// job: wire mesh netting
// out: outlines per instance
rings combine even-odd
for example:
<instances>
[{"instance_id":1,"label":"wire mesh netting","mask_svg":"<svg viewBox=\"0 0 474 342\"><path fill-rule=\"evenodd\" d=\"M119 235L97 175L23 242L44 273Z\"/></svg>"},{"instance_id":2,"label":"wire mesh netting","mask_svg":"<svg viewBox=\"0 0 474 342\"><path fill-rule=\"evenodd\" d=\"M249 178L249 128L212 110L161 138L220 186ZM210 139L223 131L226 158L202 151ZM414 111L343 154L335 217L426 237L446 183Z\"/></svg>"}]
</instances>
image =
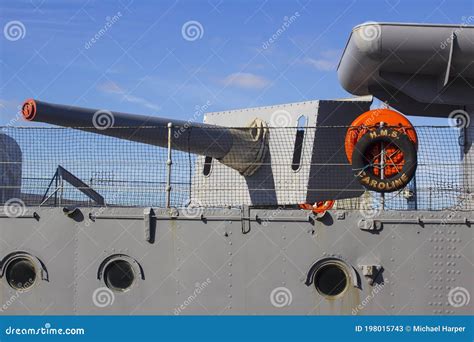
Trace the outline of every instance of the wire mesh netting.
<instances>
[{"instance_id":1,"label":"wire mesh netting","mask_svg":"<svg viewBox=\"0 0 474 342\"><path fill-rule=\"evenodd\" d=\"M168 148L154 145L153 134L157 127L123 128L113 127L108 130L129 130L121 136L142 136L140 142L108 136L94 128L47 128L3 127L0 132L0 203L6 204L13 199L20 200L30 206L58 206L62 205L101 206L165 207L167 203L167 181L170 176L169 204L174 207L185 207L191 205L222 207L255 204L263 206L297 205L312 197L308 194L337 194L340 199L336 203L336 209L362 209L382 207L387 210L441 210L451 208L459 210L473 210L471 190L474 181L471 155L465 153L463 130L450 127L415 127L418 135L418 167L415 177L405 189L383 195L364 191L352 174L352 168L345 154L344 144L333 146L332 136L344 136L349 127L268 128L268 150L261 166L253 175L245 177L231 167L239 163L239 154L248 159L250 151L235 143L236 135L215 134L200 127L199 132L212 140L207 149L217 154L230 150L234 156L225 165L215 159L190 153L199 135L188 133L177 135L176 132L187 132L192 129L174 127L170 146L180 149L173 149L171 155L172 164L168 166Z\"/></svg>"}]
</instances>

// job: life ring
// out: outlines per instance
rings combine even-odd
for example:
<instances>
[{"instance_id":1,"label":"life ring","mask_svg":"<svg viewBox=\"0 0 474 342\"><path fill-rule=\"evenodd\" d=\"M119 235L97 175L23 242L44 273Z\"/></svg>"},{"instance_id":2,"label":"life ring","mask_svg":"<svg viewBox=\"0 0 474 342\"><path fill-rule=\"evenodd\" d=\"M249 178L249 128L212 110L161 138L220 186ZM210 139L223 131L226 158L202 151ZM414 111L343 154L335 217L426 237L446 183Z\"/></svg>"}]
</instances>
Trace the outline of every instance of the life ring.
<instances>
[{"instance_id":1,"label":"life ring","mask_svg":"<svg viewBox=\"0 0 474 342\"><path fill-rule=\"evenodd\" d=\"M395 128L386 128L382 127L366 133L358 140L353 150L351 161L354 174L361 184L367 189L382 193L395 191L404 188L414 176L417 165L417 147L411 139L409 135ZM382 167L382 147L384 151L383 176L381 171Z\"/></svg>"},{"instance_id":2,"label":"life ring","mask_svg":"<svg viewBox=\"0 0 474 342\"><path fill-rule=\"evenodd\" d=\"M319 214L323 213L333 208L335 201L333 200L328 200L324 201L319 201L314 204L301 204L299 205L301 209L310 210L312 210L314 213Z\"/></svg>"},{"instance_id":3,"label":"life ring","mask_svg":"<svg viewBox=\"0 0 474 342\"><path fill-rule=\"evenodd\" d=\"M351 124L346 134L345 141L345 150L348 161L352 163L352 155L356 144L366 133L379 127L382 122L385 127L391 127L407 134L411 141L417 146L418 140L416 132L412 124L405 116L398 112L389 109L381 108L368 111L357 117Z\"/></svg>"}]
</instances>

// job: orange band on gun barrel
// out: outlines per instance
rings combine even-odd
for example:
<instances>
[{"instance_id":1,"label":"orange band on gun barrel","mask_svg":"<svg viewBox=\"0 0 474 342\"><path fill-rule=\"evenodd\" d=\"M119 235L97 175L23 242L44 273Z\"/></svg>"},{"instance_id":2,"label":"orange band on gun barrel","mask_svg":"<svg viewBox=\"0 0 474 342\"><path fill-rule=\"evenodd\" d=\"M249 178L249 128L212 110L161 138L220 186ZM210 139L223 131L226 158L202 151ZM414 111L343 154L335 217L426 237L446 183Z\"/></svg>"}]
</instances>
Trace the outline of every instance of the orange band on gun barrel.
<instances>
[{"instance_id":1,"label":"orange band on gun barrel","mask_svg":"<svg viewBox=\"0 0 474 342\"><path fill-rule=\"evenodd\" d=\"M36 115L36 103L33 99L29 99L25 101L22 108L22 114L25 119L29 121L33 121Z\"/></svg>"}]
</instances>

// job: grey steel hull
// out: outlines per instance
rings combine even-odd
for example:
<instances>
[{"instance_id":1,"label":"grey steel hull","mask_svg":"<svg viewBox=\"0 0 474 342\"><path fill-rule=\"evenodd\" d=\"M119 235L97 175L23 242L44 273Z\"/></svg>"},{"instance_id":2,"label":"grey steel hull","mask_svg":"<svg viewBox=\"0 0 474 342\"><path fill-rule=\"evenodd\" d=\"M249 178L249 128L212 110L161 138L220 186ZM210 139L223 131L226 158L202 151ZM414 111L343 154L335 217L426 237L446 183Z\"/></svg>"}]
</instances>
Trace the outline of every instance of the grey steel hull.
<instances>
[{"instance_id":1,"label":"grey steel hull","mask_svg":"<svg viewBox=\"0 0 474 342\"><path fill-rule=\"evenodd\" d=\"M18 291L8 285L3 274L0 287L1 315L118 314L131 315L221 315L267 314L272 315L464 315L473 313L472 301L456 308L448 299L448 294L453 288L462 287L472 294L474 281L472 274L473 254L472 213L448 211L431 212L411 211L381 212L375 219L375 229L370 231L372 219L366 219L357 211L330 211L321 221L300 210L229 209L209 210L205 209L179 210L156 209L151 212L142 208L101 208L81 209L72 218L64 215L61 208L29 208L21 217L13 218L0 214L0 259L13 252L23 251L37 258L41 263L42 272L32 287L25 291ZM305 284L311 268L318 260L337 257L351 268L351 280L342 296L329 299L318 292L313 283ZM106 291L112 296L98 303L97 290L106 288L100 268L105 259L118 254L127 256L135 265L138 274L131 287L125 292ZM362 270L364 265L377 265L383 267L372 283Z\"/></svg>"}]
</instances>

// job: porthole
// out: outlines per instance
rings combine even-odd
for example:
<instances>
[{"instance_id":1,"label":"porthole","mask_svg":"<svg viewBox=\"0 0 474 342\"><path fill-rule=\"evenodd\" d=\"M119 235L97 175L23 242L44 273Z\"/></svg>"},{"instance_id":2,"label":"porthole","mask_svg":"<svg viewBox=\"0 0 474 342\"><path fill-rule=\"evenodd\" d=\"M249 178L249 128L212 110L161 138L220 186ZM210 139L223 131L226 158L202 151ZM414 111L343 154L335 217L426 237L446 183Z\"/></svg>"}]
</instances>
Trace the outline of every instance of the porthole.
<instances>
[{"instance_id":1,"label":"porthole","mask_svg":"<svg viewBox=\"0 0 474 342\"><path fill-rule=\"evenodd\" d=\"M120 259L115 260L107 264L104 270L104 281L107 287L115 291L120 291L122 292L128 290L133 284L135 280L136 275L134 270L132 266L128 261Z\"/></svg>"},{"instance_id":2,"label":"porthole","mask_svg":"<svg viewBox=\"0 0 474 342\"><path fill-rule=\"evenodd\" d=\"M322 295L328 297L335 297L339 296L344 293L347 288L349 284L349 276L347 272L342 265L334 263L328 263L330 264L323 265L318 269L316 271L314 278L314 285L317 291Z\"/></svg>"},{"instance_id":3,"label":"porthole","mask_svg":"<svg viewBox=\"0 0 474 342\"><path fill-rule=\"evenodd\" d=\"M336 299L344 296L350 287L360 288L361 284L361 280L359 275L353 266L352 266L342 259L329 257L320 259L311 266L307 275L305 284L308 286L313 286L320 295L328 299Z\"/></svg>"},{"instance_id":4,"label":"porthole","mask_svg":"<svg viewBox=\"0 0 474 342\"><path fill-rule=\"evenodd\" d=\"M37 269L34 262L30 258L21 256L22 257L15 257L9 260L5 268L5 277L8 283L13 289L20 290L24 290L28 289L33 286L37 278Z\"/></svg>"}]
</instances>

